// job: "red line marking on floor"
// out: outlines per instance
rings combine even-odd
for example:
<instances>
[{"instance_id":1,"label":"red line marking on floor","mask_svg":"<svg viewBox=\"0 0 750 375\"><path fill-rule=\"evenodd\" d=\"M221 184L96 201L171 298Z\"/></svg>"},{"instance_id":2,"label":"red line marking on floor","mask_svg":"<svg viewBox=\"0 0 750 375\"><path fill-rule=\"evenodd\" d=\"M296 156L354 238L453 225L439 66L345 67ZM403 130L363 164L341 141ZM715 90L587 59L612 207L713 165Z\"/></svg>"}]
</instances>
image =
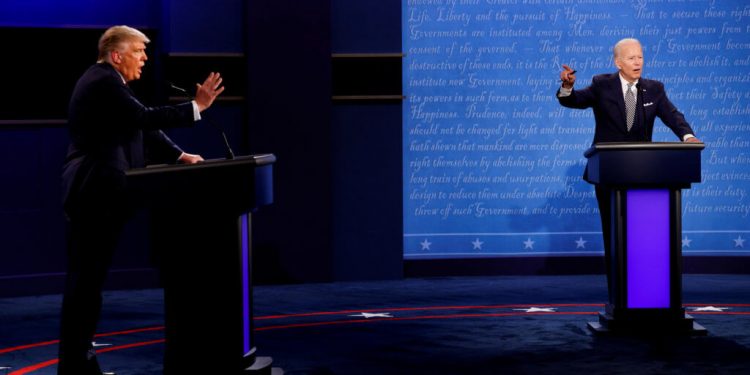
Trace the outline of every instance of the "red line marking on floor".
<instances>
[{"instance_id":1,"label":"red line marking on floor","mask_svg":"<svg viewBox=\"0 0 750 375\"><path fill-rule=\"evenodd\" d=\"M57 364L60 361L56 358L51 360L46 361L30 366L11 372L9 375L20 375L29 373L43 368Z\"/></svg>"},{"instance_id":2,"label":"red line marking on floor","mask_svg":"<svg viewBox=\"0 0 750 375\"><path fill-rule=\"evenodd\" d=\"M388 308L330 311L273 315L254 317L257 321L298 317L323 316L359 313L363 311L372 312L434 311L432 310L488 309L540 307L603 307L603 304L528 304L494 305L440 306ZM420 317L403 317L395 318L360 320L351 320L327 322L318 322L259 327L254 330L259 331L340 324L366 322L373 322L385 320L413 320L420 319ZM516 313L506 314L502 313L492 314L459 314L423 317L425 319L472 317L494 317L521 315L543 315L578 314L582 315L593 314L590 312L557 312L553 313ZM105 337L130 334L143 332L164 330L164 326L154 326L134 329L101 333L94 337ZM12 352L50 345L59 344L59 339L0 349L0 355ZM712 304L698 303L691 303L683 305L689 307L710 306L733 307L750 307L750 304L732 304L716 303ZM708 315L750 315L750 312L734 312L730 311L716 312L705 312L687 311L691 314Z\"/></svg>"},{"instance_id":3,"label":"red line marking on floor","mask_svg":"<svg viewBox=\"0 0 750 375\"><path fill-rule=\"evenodd\" d=\"M11 352L28 349L38 347L55 344L59 343L59 340L49 340L51 341L47 341L36 343L28 344L12 347L1 349L0 350L0 355Z\"/></svg>"},{"instance_id":4,"label":"red line marking on floor","mask_svg":"<svg viewBox=\"0 0 750 375\"><path fill-rule=\"evenodd\" d=\"M260 327L255 328L255 332L270 330L309 327L331 325L335 325L359 323L370 323L388 321L402 321L415 320L438 319L451 319L477 317L498 317L521 316L546 315L595 315L600 312L552 312L548 313L544 312L534 313L516 312L518 313L499 313L477 314L463 314L441 315L434 315L407 317L381 318L373 319L342 320L326 322L321 322L303 323L283 325Z\"/></svg>"},{"instance_id":5,"label":"red line marking on floor","mask_svg":"<svg viewBox=\"0 0 750 375\"><path fill-rule=\"evenodd\" d=\"M166 327L162 326L157 326L153 327L149 327L118 331L109 332L96 334L94 337L104 337L137 333L143 332L163 330ZM23 345L1 349L0 350L0 355L16 351L51 345L59 343L59 340L51 340L42 342Z\"/></svg>"},{"instance_id":6,"label":"red line marking on floor","mask_svg":"<svg viewBox=\"0 0 750 375\"><path fill-rule=\"evenodd\" d=\"M712 304L706 303L687 303L683 305L689 307L707 306L728 307L750 307L750 304L732 304L716 303Z\"/></svg>"},{"instance_id":7,"label":"red line marking on floor","mask_svg":"<svg viewBox=\"0 0 750 375\"><path fill-rule=\"evenodd\" d=\"M164 330L166 328L163 326L155 326L153 327L147 327L128 330L110 332L97 334L96 333L95 337L103 337L119 335L123 335L143 332L154 331Z\"/></svg>"},{"instance_id":8,"label":"red line marking on floor","mask_svg":"<svg viewBox=\"0 0 750 375\"><path fill-rule=\"evenodd\" d=\"M700 311L688 311L689 314L704 315L750 315L750 312L738 312L724 311L720 312Z\"/></svg>"},{"instance_id":9,"label":"red line marking on floor","mask_svg":"<svg viewBox=\"0 0 750 375\"><path fill-rule=\"evenodd\" d=\"M166 342L164 338L155 340L134 343L117 346L110 347L102 349L96 351L97 354L120 350L157 344ZM60 360L56 358L22 368L18 370L12 372L8 375L21 375L29 373L35 371L57 364Z\"/></svg>"},{"instance_id":10,"label":"red line marking on floor","mask_svg":"<svg viewBox=\"0 0 750 375\"><path fill-rule=\"evenodd\" d=\"M473 309L489 309L512 308L545 307L604 307L604 304L599 303L597 304L524 304L502 305L478 305L456 306L443 306L421 307L395 308L381 308L371 309L349 310L322 312L317 312L290 314L274 315L255 317L254 320L259 320L280 319L294 317L334 315L353 313L360 313L364 311L369 312L415 311L442 310Z\"/></svg>"}]
</instances>

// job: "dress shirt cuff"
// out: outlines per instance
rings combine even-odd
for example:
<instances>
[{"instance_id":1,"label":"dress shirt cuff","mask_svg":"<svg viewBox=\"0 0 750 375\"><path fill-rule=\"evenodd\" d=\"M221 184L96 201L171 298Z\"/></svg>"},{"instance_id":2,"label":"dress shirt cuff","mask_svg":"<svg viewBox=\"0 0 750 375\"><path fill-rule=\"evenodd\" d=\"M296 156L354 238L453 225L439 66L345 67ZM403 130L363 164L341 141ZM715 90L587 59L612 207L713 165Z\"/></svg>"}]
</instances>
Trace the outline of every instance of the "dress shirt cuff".
<instances>
[{"instance_id":1,"label":"dress shirt cuff","mask_svg":"<svg viewBox=\"0 0 750 375\"><path fill-rule=\"evenodd\" d=\"M558 97L566 97L571 95L573 90L572 88L566 88L561 86L557 94Z\"/></svg>"},{"instance_id":2,"label":"dress shirt cuff","mask_svg":"<svg viewBox=\"0 0 750 375\"><path fill-rule=\"evenodd\" d=\"M194 121L198 121L201 120L200 112L197 104L195 100L193 100L192 102L191 100L193 111L193 115Z\"/></svg>"},{"instance_id":3,"label":"dress shirt cuff","mask_svg":"<svg viewBox=\"0 0 750 375\"><path fill-rule=\"evenodd\" d=\"M686 141L691 138L695 138L696 137L692 134L687 134L683 136L683 142Z\"/></svg>"}]
</instances>

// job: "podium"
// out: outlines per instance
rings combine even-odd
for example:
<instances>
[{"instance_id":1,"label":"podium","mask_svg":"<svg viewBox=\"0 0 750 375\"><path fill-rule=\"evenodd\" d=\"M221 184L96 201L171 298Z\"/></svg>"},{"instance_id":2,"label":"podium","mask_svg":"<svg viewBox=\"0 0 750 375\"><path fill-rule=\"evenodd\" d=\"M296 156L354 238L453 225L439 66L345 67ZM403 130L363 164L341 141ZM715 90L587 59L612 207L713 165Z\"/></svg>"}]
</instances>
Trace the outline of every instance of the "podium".
<instances>
[{"instance_id":1,"label":"podium","mask_svg":"<svg viewBox=\"0 0 750 375\"><path fill-rule=\"evenodd\" d=\"M610 190L611 224L610 248L611 282L609 300L604 313L600 313L598 322L589 322L588 327L596 333L652 335L669 334L704 335L708 332L686 314L682 304L682 263L681 190L701 181L701 151L704 147L704 143L599 143L587 150L584 155L588 159L587 172L589 182L603 186Z\"/></svg>"},{"instance_id":2,"label":"podium","mask_svg":"<svg viewBox=\"0 0 750 375\"><path fill-rule=\"evenodd\" d=\"M165 351L164 374L211 373L224 374L273 373L271 358L257 356L253 334L252 311L253 302L251 276L251 210L272 203L272 166L275 161L274 154L237 157L231 160L211 160L191 165L161 165L129 170L126 174L129 198L139 205L145 205L151 213L151 231L152 255L159 271L164 291L165 317Z\"/></svg>"}]
</instances>

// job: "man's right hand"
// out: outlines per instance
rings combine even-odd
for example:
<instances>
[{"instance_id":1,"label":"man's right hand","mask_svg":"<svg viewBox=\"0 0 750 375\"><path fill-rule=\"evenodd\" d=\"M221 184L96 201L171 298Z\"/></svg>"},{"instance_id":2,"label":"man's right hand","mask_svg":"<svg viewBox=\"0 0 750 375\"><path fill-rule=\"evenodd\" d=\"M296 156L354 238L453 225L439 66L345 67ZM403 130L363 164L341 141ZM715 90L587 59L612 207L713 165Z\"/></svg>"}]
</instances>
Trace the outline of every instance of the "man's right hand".
<instances>
[{"instance_id":1,"label":"man's right hand","mask_svg":"<svg viewBox=\"0 0 750 375\"><path fill-rule=\"evenodd\" d=\"M562 82L562 87L569 89L573 88L576 79L574 71L568 66L563 64L562 66L564 70L560 73L560 78Z\"/></svg>"},{"instance_id":2,"label":"man's right hand","mask_svg":"<svg viewBox=\"0 0 750 375\"><path fill-rule=\"evenodd\" d=\"M201 112L210 107L218 95L224 91L224 87L222 85L222 79L219 73L211 72L204 82L203 84L196 84L197 86L195 98L195 101L198 106L199 111Z\"/></svg>"}]
</instances>

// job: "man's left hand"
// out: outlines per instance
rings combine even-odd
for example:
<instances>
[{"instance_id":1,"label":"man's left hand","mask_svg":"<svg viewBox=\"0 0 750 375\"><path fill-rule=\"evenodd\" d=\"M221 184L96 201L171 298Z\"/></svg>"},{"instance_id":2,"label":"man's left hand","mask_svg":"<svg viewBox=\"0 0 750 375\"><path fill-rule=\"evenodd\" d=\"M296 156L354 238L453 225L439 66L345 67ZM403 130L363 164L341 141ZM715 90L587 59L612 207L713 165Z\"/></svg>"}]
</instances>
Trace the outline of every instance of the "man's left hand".
<instances>
[{"instance_id":1,"label":"man's left hand","mask_svg":"<svg viewBox=\"0 0 750 375\"><path fill-rule=\"evenodd\" d=\"M687 139L686 138L685 142L690 143L703 143L696 137L691 137Z\"/></svg>"},{"instance_id":2,"label":"man's left hand","mask_svg":"<svg viewBox=\"0 0 750 375\"><path fill-rule=\"evenodd\" d=\"M210 107L218 95L219 95L224 91L225 87L221 86L223 80L219 73L211 72L204 82L203 84L196 84L197 88L196 90L195 101L198 106L199 111L201 112Z\"/></svg>"},{"instance_id":3,"label":"man's left hand","mask_svg":"<svg viewBox=\"0 0 750 375\"><path fill-rule=\"evenodd\" d=\"M204 161L204 160L200 155L194 154L190 154L182 152L184 153L178 158L178 162L185 164L196 164L196 163Z\"/></svg>"}]
</instances>

